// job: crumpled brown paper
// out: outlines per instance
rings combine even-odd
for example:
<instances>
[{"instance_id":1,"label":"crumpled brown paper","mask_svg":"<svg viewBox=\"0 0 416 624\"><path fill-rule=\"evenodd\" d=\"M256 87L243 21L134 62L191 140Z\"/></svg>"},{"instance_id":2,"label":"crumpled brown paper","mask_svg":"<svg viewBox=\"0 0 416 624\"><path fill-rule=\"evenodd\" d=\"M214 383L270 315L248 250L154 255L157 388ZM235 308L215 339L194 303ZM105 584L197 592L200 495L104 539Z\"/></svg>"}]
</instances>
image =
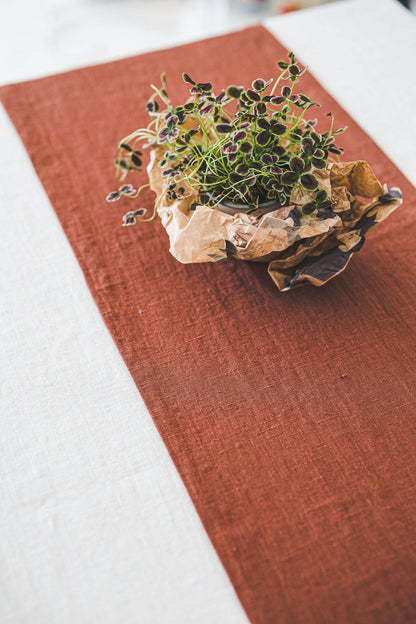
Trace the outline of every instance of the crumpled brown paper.
<instances>
[{"instance_id":1,"label":"crumpled brown paper","mask_svg":"<svg viewBox=\"0 0 416 624\"><path fill-rule=\"evenodd\" d=\"M290 205L258 217L241 213L232 216L206 205L198 204L198 191L187 188L183 199L169 200L166 194L160 199L157 211L168 234L170 242L170 253L181 263L215 262L231 257L236 259L260 262L269 262L268 271L281 292L307 282L319 287L345 269L353 253L359 250L364 242L366 233L378 223L382 221L402 203L401 191L396 187L382 186L366 161L330 164L327 170L319 172L320 188L326 189L333 203L331 210L319 211L312 215L302 215L300 208L310 198L297 188L290 197ZM170 181L166 179L160 180L161 170L158 166L160 154L154 149L148 169L151 186L159 199Z\"/></svg>"}]
</instances>

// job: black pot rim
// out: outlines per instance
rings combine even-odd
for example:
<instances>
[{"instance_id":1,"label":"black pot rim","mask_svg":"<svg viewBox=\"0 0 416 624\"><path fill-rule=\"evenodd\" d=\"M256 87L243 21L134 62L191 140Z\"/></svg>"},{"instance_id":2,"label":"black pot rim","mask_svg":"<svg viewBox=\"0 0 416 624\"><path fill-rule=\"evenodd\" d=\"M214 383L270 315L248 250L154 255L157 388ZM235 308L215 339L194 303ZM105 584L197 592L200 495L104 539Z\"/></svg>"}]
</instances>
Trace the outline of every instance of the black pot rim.
<instances>
[{"instance_id":1,"label":"black pot rim","mask_svg":"<svg viewBox=\"0 0 416 624\"><path fill-rule=\"evenodd\" d=\"M265 202L262 202L256 205L251 204L235 203L227 201L222 201L214 195L207 191L205 191L208 196L212 201L216 202L218 208L224 207L229 208L236 212L244 212L246 213L251 212L254 214L266 211L276 210L282 207L276 200L269 200Z\"/></svg>"},{"instance_id":2,"label":"black pot rim","mask_svg":"<svg viewBox=\"0 0 416 624\"><path fill-rule=\"evenodd\" d=\"M224 201L220 202L220 204L230 207L235 208L246 210L265 208L272 206L278 205L278 202L275 200L268 200L270 201L260 203L255 205L243 204Z\"/></svg>"}]
</instances>

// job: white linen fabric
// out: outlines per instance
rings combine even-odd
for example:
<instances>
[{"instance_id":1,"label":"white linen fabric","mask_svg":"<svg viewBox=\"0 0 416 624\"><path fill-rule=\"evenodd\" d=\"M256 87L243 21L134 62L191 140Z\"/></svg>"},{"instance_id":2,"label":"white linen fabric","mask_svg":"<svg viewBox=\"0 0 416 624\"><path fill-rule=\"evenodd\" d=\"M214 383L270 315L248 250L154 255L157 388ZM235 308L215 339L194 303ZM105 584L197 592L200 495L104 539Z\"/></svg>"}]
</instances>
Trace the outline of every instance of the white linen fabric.
<instances>
[{"instance_id":1,"label":"white linen fabric","mask_svg":"<svg viewBox=\"0 0 416 624\"><path fill-rule=\"evenodd\" d=\"M0 370L0 622L15 624L127 624L248 623L244 612L136 388L94 304L76 260L45 193L4 110L0 108ZM266 26L302 59L324 85L387 152L412 181L416 183L416 127L413 109L416 85L410 79L416 57L415 19L392 0L351 0L268 20ZM12 9L20 18L11 29L4 18L0 49L0 82L16 81L80 65L104 61L153 48L190 40L189 26L162 40L163 28L159 25L159 36L146 37L146 19L156 20L155 5L90 1L81 2L15 0ZM166 11L184 11L185 1L155 2L167 21ZM215 34L230 26L214 21L204 27L200 22L198 36ZM5 18L11 3L2 2L0 8ZM24 54L18 44L26 38ZM400 101L400 119L394 110ZM119 13L125 21L124 36ZM31 37L36 22L40 29Z\"/></svg>"}]
</instances>

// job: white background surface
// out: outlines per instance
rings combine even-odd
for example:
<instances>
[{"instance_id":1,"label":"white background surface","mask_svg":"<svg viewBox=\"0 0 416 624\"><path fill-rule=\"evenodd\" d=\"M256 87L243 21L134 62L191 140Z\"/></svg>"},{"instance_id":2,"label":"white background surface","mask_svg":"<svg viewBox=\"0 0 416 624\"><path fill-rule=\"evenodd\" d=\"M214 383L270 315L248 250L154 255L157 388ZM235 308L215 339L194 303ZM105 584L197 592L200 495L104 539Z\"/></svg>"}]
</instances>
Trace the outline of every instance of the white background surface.
<instances>
[{"instance_id":1,"label":"white background surface","mask_svg":"<svg viewBox=\"0 0 416 624\"><path fill-rule=\"evenodd\" d=\"M184 487L89 294L78 265L29 160L2 108L0 112L0 527L0 622L18 624L131 624L243 624L248 622L228 579L206 535ZM416 183L416 125L414 116L416 43L415 18L391 0L349 0L268 21L269 28L308 65L314 73L412 180ZM0 0L0 83L25 79L202 37L234 27L218 2L167 0L42 0Z\"/></svg>"}]
</instances>

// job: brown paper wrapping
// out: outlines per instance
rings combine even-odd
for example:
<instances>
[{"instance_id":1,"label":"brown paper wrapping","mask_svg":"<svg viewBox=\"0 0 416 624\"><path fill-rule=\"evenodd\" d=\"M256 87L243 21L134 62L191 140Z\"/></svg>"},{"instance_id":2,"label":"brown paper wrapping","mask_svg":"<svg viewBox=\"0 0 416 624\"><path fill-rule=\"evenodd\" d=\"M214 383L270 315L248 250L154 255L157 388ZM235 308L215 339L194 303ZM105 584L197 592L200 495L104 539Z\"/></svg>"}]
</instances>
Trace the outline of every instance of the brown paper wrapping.
<instances>
[{"instance_id":1,"label":"brown paper wrapping","mask_svg":"<svg viewBox=\"0 0 416 624\"><path fill-rule=\"evenodd\" d=\"M187 188L183 199L169 200L166 194L161 197L170 180L166 179L160 180L159 153L154 150L148 168L149 179L159 201L157 211L168 234L170 243L170 253L181 263L215 262L231 257L235 259L269 263L267 271L282 292L307 282L318 286L322 285L345 269L353 253L360 249L369 230L382 221L402 203L401 189L380 184L367 162L361 161L330 164L327 170L319 172L320 188L326 189L333 203L331 210L319 211L312 215L302 215L300 208L309 198L298 188L291 195L290 205L258 217L241 213L231 216L207 205L198 204L198 191Z\"/></svg>"}]
</instances>

